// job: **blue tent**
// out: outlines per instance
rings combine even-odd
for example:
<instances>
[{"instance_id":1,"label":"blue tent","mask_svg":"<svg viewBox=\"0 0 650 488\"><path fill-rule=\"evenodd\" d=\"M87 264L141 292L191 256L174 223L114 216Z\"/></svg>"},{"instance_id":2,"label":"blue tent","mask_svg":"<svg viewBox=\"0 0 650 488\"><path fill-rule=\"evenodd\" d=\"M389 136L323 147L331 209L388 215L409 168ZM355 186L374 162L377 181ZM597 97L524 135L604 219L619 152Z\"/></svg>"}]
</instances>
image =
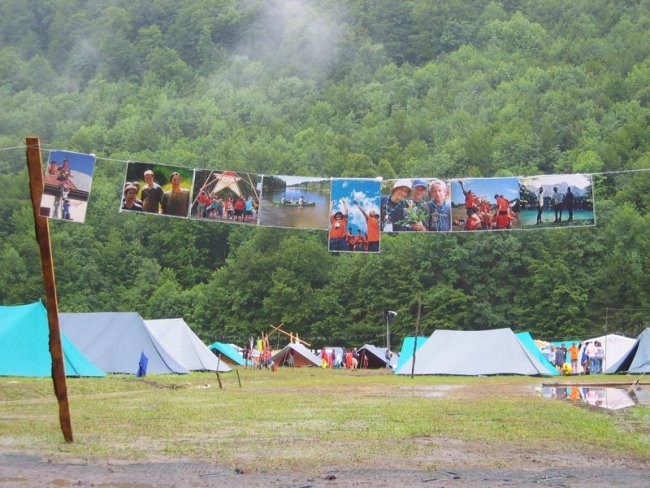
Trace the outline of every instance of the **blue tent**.
<instances>
[{"instance_id":1,"label":"blue tent","mask_svg":"<svg viewBox=\"0 0 650 488\"><path fill-rule=\"evenodd\" d=\"M559 371L554 367L537 346L529 332L520 332L515 334L524 347L526 347L531 353L535 355L540 362L548 369L550 374L554 376L560 375Z\"/></svg>"},{"instance_id":2,"label":"blue tent","mask_svg":"<svg viewBox=\"0 0 650 488\"><path fill-rule=\"evenodd\" d=\"M52 362L49 347L49 328L46 309L42 303L39 301L34 303L15 306L0 306L0 375L11 376L42 377L52 377ZM72 343L65 335L61 333L61 343L64 360L65 376L101 377L105 376L105 372L90 362Z\"/></svg>"},{"instance_id":3,"label":"blue tent","mask_svg":"<svg viewBox=\"0 0 650 488\"><path fill-rule=\"evenodd\" d=\"M243 357L235 348L228 344L222 343L217 341L208 346L213 352L215 354L220 356L222 360L229 364L238 365L242 366L245 364Z\"/></svg>"},{"instance_id":4,"label":"blue tent","mask_svg":"<svg viewBox=\"0 0 650 488\"><path fill-rule=\"evenodd\" d=\"M420 336L416 337L412 336L408 336L404 338L401 348L397 365L395 370L399 370L414 354L414 344L417 351L425 342L429 338L425 336ZM417 356L416 358L416 364L417 362Z\"/></svg>"}]
</instances>

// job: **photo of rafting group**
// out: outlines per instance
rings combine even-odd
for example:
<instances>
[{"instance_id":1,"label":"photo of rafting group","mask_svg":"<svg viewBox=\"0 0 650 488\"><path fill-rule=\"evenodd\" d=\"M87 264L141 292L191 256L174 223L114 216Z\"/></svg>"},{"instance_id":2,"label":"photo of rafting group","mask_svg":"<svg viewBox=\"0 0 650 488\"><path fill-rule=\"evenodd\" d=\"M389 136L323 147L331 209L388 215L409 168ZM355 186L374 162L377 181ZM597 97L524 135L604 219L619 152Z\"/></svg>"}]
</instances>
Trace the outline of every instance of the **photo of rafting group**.
<instances>
[{"instance_id":1,"label":"photo of rafting group","mask_svg":"<svg viewBox=\"0 0 650 488\"><path fill-rule=\"evenodd\" d=\"M228 170L192 169L152 163L127 162L119 211L237 224L300 229L326 230L328 234L328 249L333 252L380 252L382 233L418 232L425 233L491 231L595 225L592 176L586 174L546 175L527 177L468 178L446 179L429 177L388 179L376 178L328 178L257 174ZM95 162L95 156L63 151L51 151L45 171L41 215L51 218L84 222Z\"/></svg>"}]
</instances>

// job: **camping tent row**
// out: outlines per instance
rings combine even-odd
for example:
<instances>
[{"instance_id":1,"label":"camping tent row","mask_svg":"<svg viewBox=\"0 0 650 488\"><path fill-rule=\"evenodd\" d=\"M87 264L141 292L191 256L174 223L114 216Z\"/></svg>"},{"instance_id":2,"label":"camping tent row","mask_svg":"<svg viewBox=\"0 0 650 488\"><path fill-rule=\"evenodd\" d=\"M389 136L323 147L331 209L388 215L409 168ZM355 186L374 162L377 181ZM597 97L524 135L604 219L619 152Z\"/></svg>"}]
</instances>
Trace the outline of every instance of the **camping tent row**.
<instances>
[{"instance_id":1,"label":"camping tent row","mask_svg":"<svg viewBox=\"0 0 650 488\"><path fill-rule=\"evenodd\" d=\"M59 313L59 321L66 376L102 376L106 373L142 374L142 357L146 357L146 374L187 373L191 371L231 371L230 367L219 359L196 335L181 318L144 321L136 312L100 312L96 313ZM0 307L0 375L23 376L52 376L51 357L49 350L49 330L47 313L41 301L32 304Z\"/></svg>"}]
</instances>

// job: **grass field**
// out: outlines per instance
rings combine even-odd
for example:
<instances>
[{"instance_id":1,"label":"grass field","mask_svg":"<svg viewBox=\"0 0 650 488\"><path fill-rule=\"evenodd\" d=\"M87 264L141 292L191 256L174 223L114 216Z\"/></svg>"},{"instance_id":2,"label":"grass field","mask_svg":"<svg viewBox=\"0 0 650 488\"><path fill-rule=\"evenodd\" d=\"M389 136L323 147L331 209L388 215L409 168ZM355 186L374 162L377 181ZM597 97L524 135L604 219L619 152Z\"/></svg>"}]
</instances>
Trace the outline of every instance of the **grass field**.
<instances>
[{"instance_id":1,"label":"grass field","mask_svg":"<svg viewBox=\"0 0 650 488\"><path fill-rule=\"evenodd\" d=\"M93 460L119 459L194 459L247 469L280 470L310 469L316 466L409 466L426 469L443 467L459 451L467 452L468 463L493 467L514 462L513 453L539 452L543 449L591 450L599 456L626 456L647 462L650 458L650 407L640 405L614 413L603 410L596 411L542 398L538 390L544 381L570 383L577 378L547 379L515 376L493 377L403 377L384 370L323 370L315 368L283 369L276 371L241 369L221 375L222 389L214 373L136 377L115 374L102 379L67 378L74 442L64 442L58 420L58 409L50 379L0 377L0 450L72 456ZM619 382L628 385L638 377L580 376L580 382Z\"/></svg>"}]
</instances>

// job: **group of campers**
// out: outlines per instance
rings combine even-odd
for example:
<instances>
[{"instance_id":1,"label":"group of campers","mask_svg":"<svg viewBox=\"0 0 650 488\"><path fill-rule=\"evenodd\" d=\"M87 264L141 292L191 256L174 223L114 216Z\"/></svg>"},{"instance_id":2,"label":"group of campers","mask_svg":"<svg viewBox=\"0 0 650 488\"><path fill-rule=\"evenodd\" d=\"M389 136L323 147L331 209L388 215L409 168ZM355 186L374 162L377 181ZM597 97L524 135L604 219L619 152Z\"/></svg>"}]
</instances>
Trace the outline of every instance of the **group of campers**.
<instances>
[{"instance_id":1,"label":"group of campers","mask_svg":"<svg viewBox=\"0 0 650 488\"><path fill-rule=\"evenodd\" d=\"M546 357L556 368L563 375L573 375L580 374L580 366L583 374L599 374L603 372L603 365L605 357L605 351L600 341L596 340L594 341L588 341L583 344L574 342L568 348L563 344L558 346L550 345L545 346L542 351Z\"/></svg>"}]
</instances>

